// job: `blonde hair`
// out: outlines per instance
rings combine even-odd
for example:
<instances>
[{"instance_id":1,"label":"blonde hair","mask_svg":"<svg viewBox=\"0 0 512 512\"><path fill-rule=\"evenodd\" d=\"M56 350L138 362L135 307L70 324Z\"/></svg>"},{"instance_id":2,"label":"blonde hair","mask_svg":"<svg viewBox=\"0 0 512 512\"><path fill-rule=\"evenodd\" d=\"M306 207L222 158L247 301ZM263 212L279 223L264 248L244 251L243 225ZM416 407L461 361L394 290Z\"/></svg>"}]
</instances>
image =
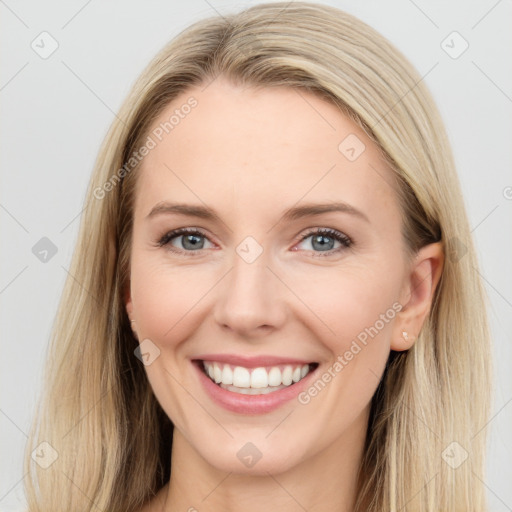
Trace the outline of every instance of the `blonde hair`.
<instances>
[{"instance_id":1,"label":"blonde hair","mask_svg":"<svg viewBox=\"0 0 512 512\"><path fill-rule=\"evenodd\" d=\"M487 423L492 395L490 346L483 291L470 232L450 149L440 116L422 80L412 66L385 38L359 20L335 8L317 4L281 2L257 5L235 15L206 19L192 25L162 49L137 80L102 145L88 189L79 236L52 333L40 406L35 416L25 456L26 490L29 511L87 510L134 511L169 480L173 425L154 397L141 362L133 354L138 345L131 331L122 295L128 282L135 178L138 166L120 171L147 136L151 125L169 102L193 85L205 84L222 74L234 83L257 87L291 87L311 92L331 102L364 129L381 150L398 178L404 237L411 254L428 243L442 240L447 256L432 309L414 346L407 352L391 352L385 372L373 398L357 495L356 511L480 512L486 509L485 489L482 483ZM31 452L44 440L59 454L57 460L45 470L31 460ZM457 467L450 462L454 455L460 460L467 451L467 459Z\"/></svg>"}]
</instances>

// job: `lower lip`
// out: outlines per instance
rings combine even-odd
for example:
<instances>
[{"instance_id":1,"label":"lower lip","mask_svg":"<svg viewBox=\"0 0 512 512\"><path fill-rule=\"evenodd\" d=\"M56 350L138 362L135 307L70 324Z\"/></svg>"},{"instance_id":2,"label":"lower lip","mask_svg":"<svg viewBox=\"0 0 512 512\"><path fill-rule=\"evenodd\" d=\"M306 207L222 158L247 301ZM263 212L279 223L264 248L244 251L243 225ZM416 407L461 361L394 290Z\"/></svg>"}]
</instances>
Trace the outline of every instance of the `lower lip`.
<instances>
[{"instance_id":1,"label":"lower lip","mask_svg":"<svg viewBox=\"0 0 512 512\"><path fill-rule=\"evenodd\" d=\"M250 414L254 415L267 413L276 409L285 403L297 397L309 384L318 367L311 371L301 380L285 388L270 393L259 395L246 395L230 391L221 387L210 379L202 370L202 362L194 362L192 363L199 375L199 378L206 392L213 401L227 410L241 414Z\"/></svg>"}]
</instances>

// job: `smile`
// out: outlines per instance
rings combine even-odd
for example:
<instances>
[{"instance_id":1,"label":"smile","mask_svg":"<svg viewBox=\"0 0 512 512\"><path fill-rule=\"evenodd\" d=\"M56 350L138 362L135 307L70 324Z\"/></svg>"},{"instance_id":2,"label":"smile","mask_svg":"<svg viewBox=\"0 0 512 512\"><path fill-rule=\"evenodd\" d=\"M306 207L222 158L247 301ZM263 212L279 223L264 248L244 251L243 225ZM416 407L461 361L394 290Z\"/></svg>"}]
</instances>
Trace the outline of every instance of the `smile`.
<instances>
[{"instance_id":1,"label":"smile","mask_svg":"<svg viewBox=\"0 0 512 512\"><path fill-rule=\"evenodd\" d=\"M300 381L319 365L317 363L303 364L290 364L251 368L213 361L202 361L201 367L206 375L219 386L229 391L241 394L250 395L258 395L271 393L288 387Z\"/></svg>"}]
</instances>

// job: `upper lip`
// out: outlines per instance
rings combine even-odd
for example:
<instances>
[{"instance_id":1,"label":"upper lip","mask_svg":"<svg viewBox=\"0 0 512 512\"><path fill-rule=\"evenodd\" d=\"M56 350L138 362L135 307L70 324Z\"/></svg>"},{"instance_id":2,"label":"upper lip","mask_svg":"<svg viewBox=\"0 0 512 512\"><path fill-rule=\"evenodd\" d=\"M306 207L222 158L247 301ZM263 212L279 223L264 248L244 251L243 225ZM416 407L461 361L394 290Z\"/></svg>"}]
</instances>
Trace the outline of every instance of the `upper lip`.
<instances>
[{"instance_id":1,"label":"upper lip","mask_svg":"<svg viewBox=\"0 0 512 512\"><path fill-rule=\"evenodd\" d=\"M196 360L203 360L222 363L251 368L270 366L276 366L285 364L296 365L302 365L311 363L314 361L301 359L268 355L252 356L248 356L232 354L204 354L193 358Z\"/></svg>"}]
</instances>

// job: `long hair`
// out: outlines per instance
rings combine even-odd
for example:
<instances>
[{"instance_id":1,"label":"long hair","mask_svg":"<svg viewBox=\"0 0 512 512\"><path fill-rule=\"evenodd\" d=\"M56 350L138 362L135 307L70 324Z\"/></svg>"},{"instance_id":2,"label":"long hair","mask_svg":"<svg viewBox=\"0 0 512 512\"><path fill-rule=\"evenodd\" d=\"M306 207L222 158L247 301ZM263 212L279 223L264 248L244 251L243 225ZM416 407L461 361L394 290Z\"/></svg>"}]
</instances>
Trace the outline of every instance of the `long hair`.
<instances>
[{"instance_id":1,"label":"long hair","mask_svg":"<svg viewBox=\"0 0 512 512\"><path fill-rule=\"evenodd\" d=\"M474 512L487 510L483 482L486 429L492 395L490 341L485 310L486 306L470 231L451 152L441 118L422 79L405 57L377 32L354 17L332 7L304 2L259 4L231 16L218 16L194 23L162 49L137 79L104 140L89 184L77 242L52 332L45 369L44 386L25 453L26 491L29 511L133 511L157 492L169 480L173 426L155 398L140 360L133 353L138 345L130 328L123 298L128 283L135 183L139 166L133 155L145 144L151 125L170 101L194 85L207 84L221 75L238 84L254 87L289 87L313 93L335 105L373 139L398 179L404 239L411 254L430 242L441 241L447 256L429 315L412 349L391 353L372 403L357 492L356 511ZM30 456L39 447L47 450L56 460L45 469Z\"/></svg>"}]
</instances>

